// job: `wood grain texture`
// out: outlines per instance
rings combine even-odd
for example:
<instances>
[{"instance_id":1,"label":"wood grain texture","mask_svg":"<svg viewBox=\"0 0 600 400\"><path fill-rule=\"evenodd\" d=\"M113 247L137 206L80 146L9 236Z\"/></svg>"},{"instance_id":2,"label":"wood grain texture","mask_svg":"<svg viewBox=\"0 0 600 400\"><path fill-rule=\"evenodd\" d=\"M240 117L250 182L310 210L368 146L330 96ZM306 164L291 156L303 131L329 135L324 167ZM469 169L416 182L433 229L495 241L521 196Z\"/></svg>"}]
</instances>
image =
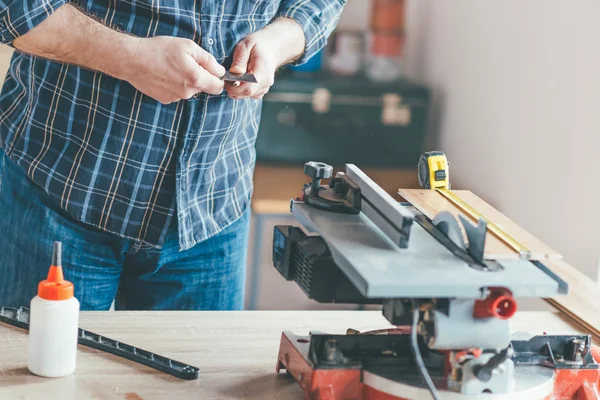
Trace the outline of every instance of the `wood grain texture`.
<instances>
[{"instance_id":1,"label":"wood grain texture","mask_svg":"<svg viewBox=\"0 0 600 400\"><path fill-rule=\"evenodd\" d=\"M545 244L477 196L468 190L451 190L454 194L464 201L531 251L531 258L537 260L560 259L561 255ZM460 214L476 224L475 220L442 195L436 191L421 189L399 189L398 193L431 220L441 211L448 211L456 217ZM484 253L486 259L519 259L519 254L490 231L486 238L486 244ZM467 237L463 230L463 236Z\"/></svg>"},{"instance_id":2,"label":"wood grain texture","mask_svg":"<svg viewBox=\"0 0 600 400\"><path fill-rule=\"evenodd\" d=\"M600 289L598 285L584 274L563 260L553 260L544 262L545 265L569 284L569 294L545 300L550 304L571 318L586 329L585 330L597 337L600 337Z\"/></svg>"},{"instance_id":3,"label":"wood grain texture","mask_svg":"<svg viewBox=\"0 0 600 400\"><path fill-rule=\"evenodd\" d=\"M300 400L304 398L298 385L283 374L275 374L275 368L281 331L288 330L298 334L306 334L310 329L343 334L348 327L364 330L389 327L387 322L378 311L337 311L247 312L82 312L80 327L200 367L200 379L193 381L183 381L111 355L83 347L79 348L77 369L75 375L58 379L38 378L27 371L27 335L25 331L0 324L0 344L2 351L0 358L0 399L61 400L99 399L104 400L205 399L279 399ZM515 315L511 322L511 331L526 331L532 334L552 333L559 334L571 334L585 332L560 313L536 312L522 312Z\"/></svg>"},{"instance_id":4,"label":"wood grain texture","mask_svg":"<svg viewBox=\"0 0 600 400\"><path fill-rule=\"evenodd\" d=\"M547 245L532 234L527 231L520 226L505 215L497 210L472 192L467 190L458 190L456 193L460 199L471 205L475 205L475 209L521 243L535 254L539 260L557 260L562 258L561 254Z\"/></svg>"}]
</instances>

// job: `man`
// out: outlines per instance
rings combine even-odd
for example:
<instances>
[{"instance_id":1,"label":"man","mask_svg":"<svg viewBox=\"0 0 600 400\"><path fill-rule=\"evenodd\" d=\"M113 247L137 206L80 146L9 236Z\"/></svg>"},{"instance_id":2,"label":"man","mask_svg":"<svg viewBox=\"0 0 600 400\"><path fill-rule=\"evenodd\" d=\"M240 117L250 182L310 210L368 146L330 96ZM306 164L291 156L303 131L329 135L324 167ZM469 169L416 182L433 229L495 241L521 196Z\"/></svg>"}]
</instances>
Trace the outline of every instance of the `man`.
<instances>
[{"instance_id":1,"label":"man","mask_svg":"<svg viewBox=\"0 0 600 400\"><path fill-rule=\"evenodd\" d=\"M254 145L260 119L261 99L273 83L276 68L288 63L303 63L323 47L336 25L345 0L92 0L76 2L65 0L4 1L0 1L0 40L16 49L0 97L0 306L27 306L47 272L53 241L62 241L65 278L73 282L83 310L107 310L115 299L116 309L242 309L252 177L255 159ZM221 78L227 69L235 73L255 73L258 83L224 84Z\"/></svg>"}]
</instances>

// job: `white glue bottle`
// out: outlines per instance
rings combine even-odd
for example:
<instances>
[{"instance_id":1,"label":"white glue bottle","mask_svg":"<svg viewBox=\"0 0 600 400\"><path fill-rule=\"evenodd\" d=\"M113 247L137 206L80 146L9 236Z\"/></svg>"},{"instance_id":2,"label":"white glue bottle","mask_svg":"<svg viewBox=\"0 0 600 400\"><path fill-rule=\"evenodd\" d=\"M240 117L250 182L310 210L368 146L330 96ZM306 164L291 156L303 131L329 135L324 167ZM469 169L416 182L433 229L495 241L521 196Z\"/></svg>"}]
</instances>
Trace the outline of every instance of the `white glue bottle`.
<instances>
[{"instance_id":1,"label":"white glue bottle","mask_svg":"<svg viewBox=\"0 0 600 400\"><path fill-rule=\"evenodd\" d=\"M39 283L38 294L31 300L28 353L28 368L34 374L45 377L61 377L74 373L76 366L76 361L78 337L79 302L74 296L74 288L72 283L64 280L61 262L61 242L54 242L52 261L47 279Z\"/></svg>"}]
</instances>

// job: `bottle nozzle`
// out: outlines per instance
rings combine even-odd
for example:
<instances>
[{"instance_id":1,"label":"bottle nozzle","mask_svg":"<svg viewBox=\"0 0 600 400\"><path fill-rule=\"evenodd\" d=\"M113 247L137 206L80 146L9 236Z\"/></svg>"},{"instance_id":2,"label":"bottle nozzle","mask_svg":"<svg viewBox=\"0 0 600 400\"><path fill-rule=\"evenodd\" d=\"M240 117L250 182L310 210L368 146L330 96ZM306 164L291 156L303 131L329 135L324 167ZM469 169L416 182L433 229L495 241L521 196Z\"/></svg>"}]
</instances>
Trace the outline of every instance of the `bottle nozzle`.
<instances>
[{"instance_id":1,"label":"bottle nozzle","mask_svg":"<svg viewBox=\"0 0 600 400\"><path fill-rule=\"evenodd\" d=\"M53 249L52 257L52 261L51 265L54 266L62 266L62 247L61 242L54 242Z\"/></svg>"},{"instance_id":2,"label":"bottle nozzle","mask_svg":"<svg viewBox=\"0 0 600 400\"><path fill-rule=\"evenodd\" d=\"M64 279L62 268L62 247L61 242L54 242L53 248L52 259L51 265L49 271L47 281L52 282L62 282Z\"/></svg>"},{"instance_id":3,"label":"bottle nozzle","mask_svg":"<svg viewBox=\"0 0 600 400\"><path fill-rule=\"evenodd\" d=\"M73 285L70 281L65 281L62 269L62 247L61 242L53 242L52 262L48 274L47 279L39 283L38 288L38 296L47 300L66 300L72 298L74 291Z\"/></svg>"}]
</instances>

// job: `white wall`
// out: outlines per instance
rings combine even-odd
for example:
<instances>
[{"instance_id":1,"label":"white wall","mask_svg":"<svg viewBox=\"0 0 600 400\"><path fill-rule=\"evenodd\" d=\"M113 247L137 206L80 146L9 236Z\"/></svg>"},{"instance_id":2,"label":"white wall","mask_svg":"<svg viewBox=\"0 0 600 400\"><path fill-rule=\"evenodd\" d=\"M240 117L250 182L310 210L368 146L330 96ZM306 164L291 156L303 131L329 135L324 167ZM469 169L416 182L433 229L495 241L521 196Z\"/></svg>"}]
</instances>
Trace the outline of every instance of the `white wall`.
<instances>
[{"instance_id":1,"label":"white wall","mask_svg":"<svg viewBox=\"0 0 600 400\"><path fill-rule=\"evenodd\" d=\"M407 75L431 85L436 91L436 115L440 122L433 125L432 145L446 152L451 162L453 187L470 189L563 254L565 259L595 279L600 253L600 0L514 0L492 1L470 0L409 0L409 42L405 65Z\"/></svg>"}]
</instances>

